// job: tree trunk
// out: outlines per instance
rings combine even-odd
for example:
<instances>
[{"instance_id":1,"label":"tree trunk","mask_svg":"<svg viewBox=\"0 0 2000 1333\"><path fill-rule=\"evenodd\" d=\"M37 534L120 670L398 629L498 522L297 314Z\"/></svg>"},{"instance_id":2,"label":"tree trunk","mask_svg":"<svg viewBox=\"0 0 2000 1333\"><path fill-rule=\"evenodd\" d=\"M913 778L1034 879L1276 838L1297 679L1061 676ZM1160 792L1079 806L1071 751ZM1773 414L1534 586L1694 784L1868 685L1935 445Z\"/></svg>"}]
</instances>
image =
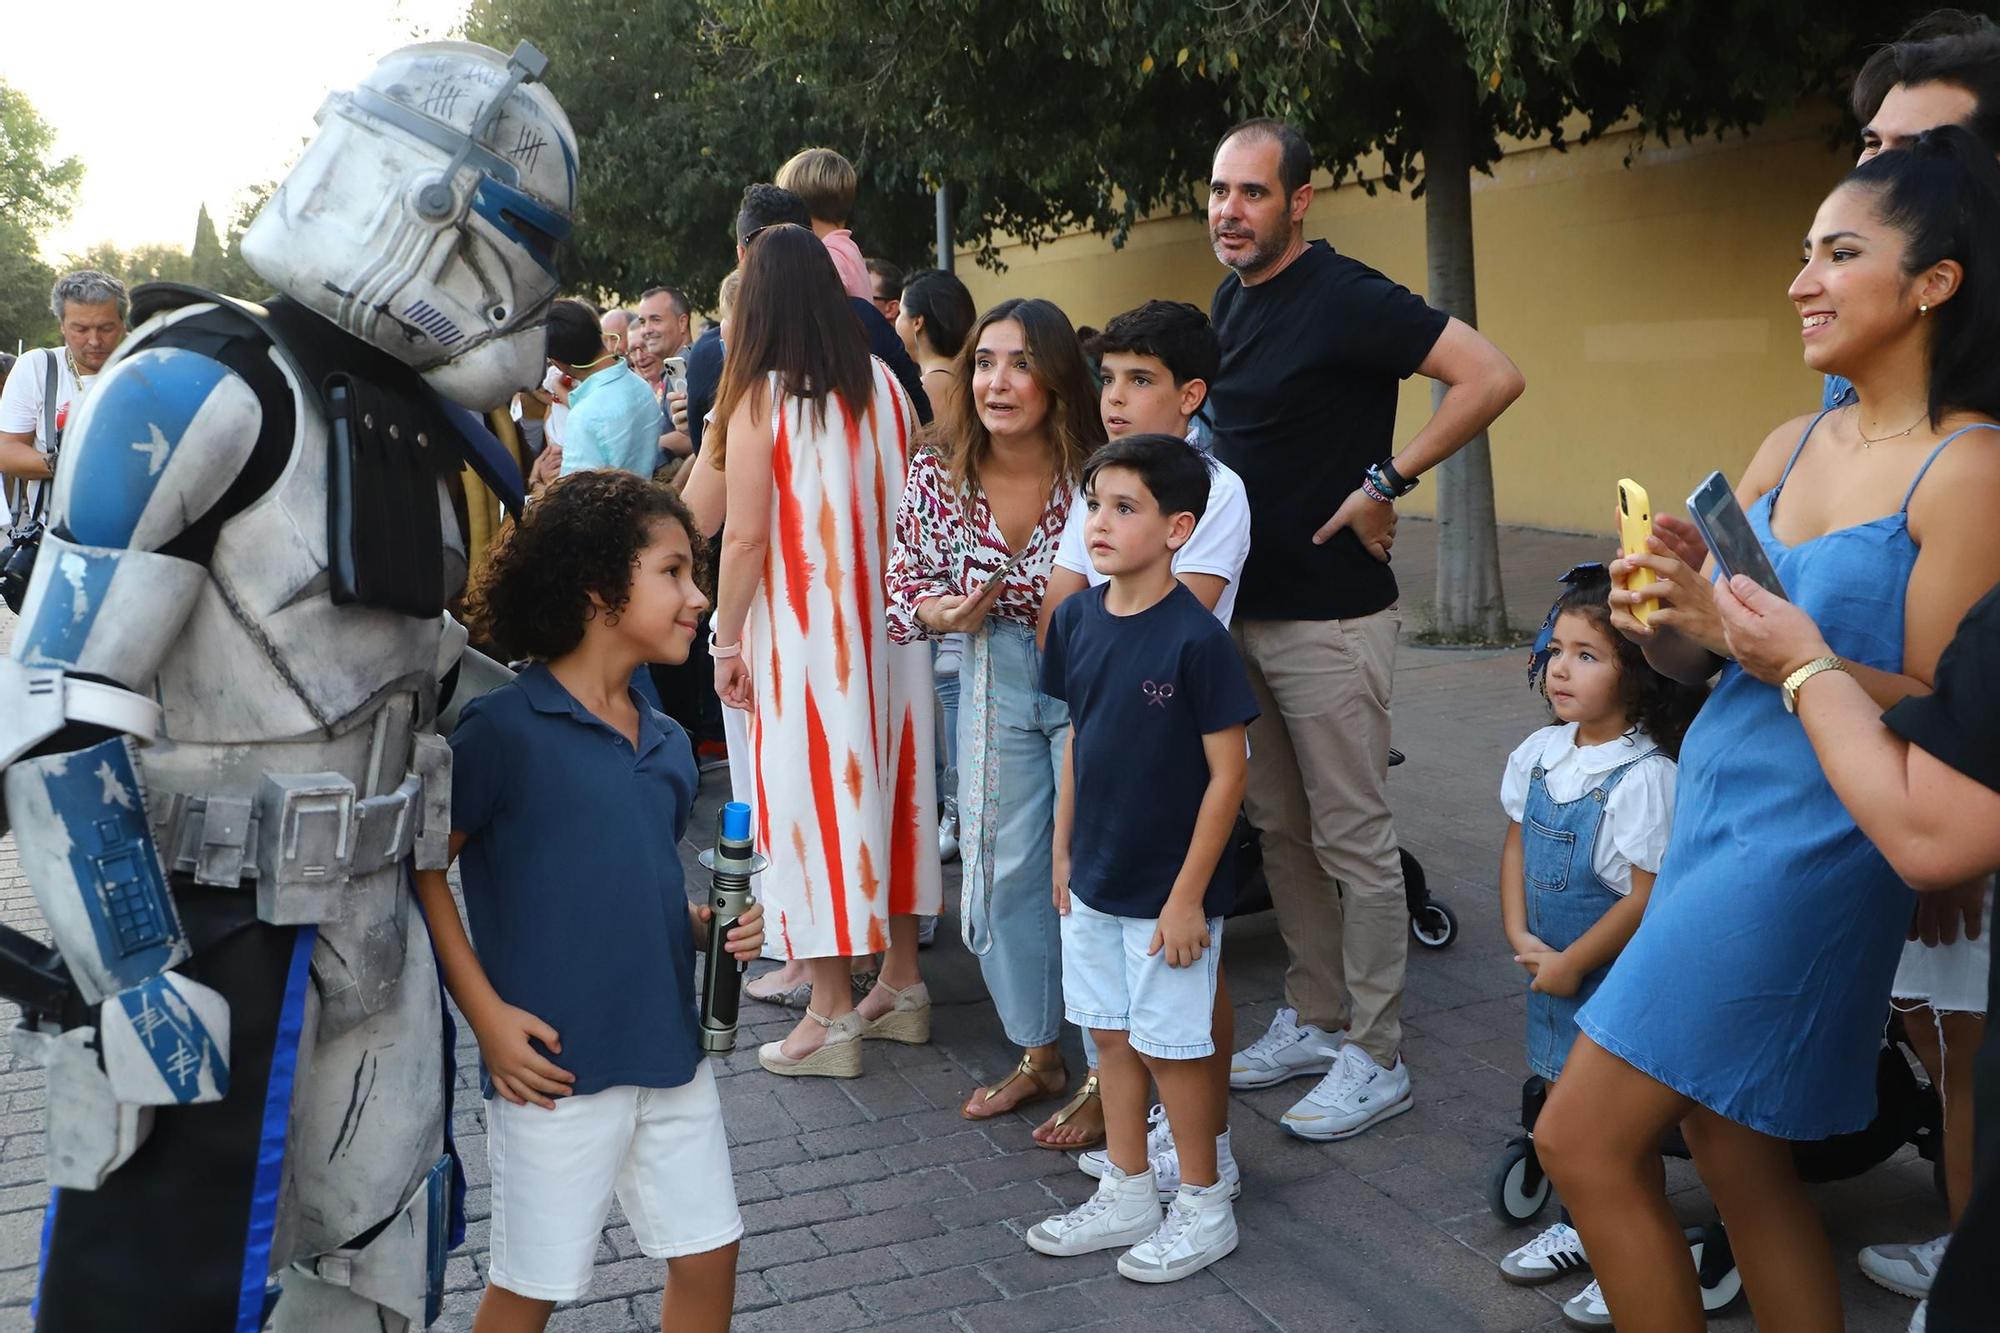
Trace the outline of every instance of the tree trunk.
<instances>
[{"instance_id":1,"label":"tree trunk","mask_svg":"<svg viewBox=\"0 0 2000 1333\"><path fill-rule=\"evenodd\" d=\"M1441 44L1423 145L1429 303L1477 328L1476 286L1470 185L1477 96L1475 80L1457 43ZM1438 539L1436 590L1437 630L1447 638L1499 640L1508 631L1501 583L1491 462L1487 432L1483 431L1436 470ZM1444 397L1445 385L1432 384L1433 407Z\"/></svg>"}]
</instances>

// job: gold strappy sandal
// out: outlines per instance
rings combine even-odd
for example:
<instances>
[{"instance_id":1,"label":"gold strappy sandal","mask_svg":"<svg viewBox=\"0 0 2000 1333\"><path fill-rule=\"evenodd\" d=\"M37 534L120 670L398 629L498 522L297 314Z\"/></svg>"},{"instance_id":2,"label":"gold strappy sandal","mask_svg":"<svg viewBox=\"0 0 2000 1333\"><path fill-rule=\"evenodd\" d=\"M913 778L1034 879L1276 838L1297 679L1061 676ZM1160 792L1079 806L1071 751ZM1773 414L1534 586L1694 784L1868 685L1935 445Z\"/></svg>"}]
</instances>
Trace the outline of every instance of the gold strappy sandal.
<instances>
[{"instance_id":1,"label":"gold strappy sandal","mask_svg":"<svg viewBox=\"0 0 2000 1333\"><path fill-rule=\"evenodd\" d=\"M1018 1065L1004 1078L995 1084L977 1089L961 1109L962 1116L973 1121L995 1118L1021 1106L1060 1095L1066 1085L1066 1070L1059 1060L1055 1065L1040 1067L1033 1064L1031 1055L1024 1054ZM1005 1107L992 1110L974 1109L986 1107L1018 1080L1024 1079L1036 1090ZM1044 1076L1054 1074L1059 1082L1053 1088L1044 1080Z\"/></svg>"},{"instance_id":2,"label":"gold strappy sandal","mask_svg":"<svg viewBox=\"0 0 2000 1333\"><path fill-rule=\"evenodd\" d=\"M1038 1147L1058 1151L1087 1151L1103 1145L1106 1140L1102 1129L1096 1137L1073 1142L1048 1142L1041 1137L1042 1130L1059 1130L1064 1126L1087 1105L1094 1101L1101 1105L1101 1089L1098 1075L1094 1070L1074 1095L1046 1124L1035 1131L1034 1141Z\"/></svg>"}]
</instances>

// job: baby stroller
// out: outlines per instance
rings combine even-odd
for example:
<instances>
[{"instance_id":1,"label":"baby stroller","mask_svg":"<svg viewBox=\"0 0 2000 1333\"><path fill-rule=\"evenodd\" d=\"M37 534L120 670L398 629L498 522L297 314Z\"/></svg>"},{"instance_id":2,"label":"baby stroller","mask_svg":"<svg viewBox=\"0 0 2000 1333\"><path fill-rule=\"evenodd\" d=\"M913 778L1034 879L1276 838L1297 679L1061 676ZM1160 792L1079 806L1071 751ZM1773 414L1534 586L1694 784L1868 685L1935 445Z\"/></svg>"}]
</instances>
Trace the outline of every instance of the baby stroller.
<instances>
[{"instance_id":1,"label":"baby stroller","mask_svg":"<svg viewBox=\"0 0 2000 1333\"><path fill-rule=\"evenodd\" d=\"M1417 943L1428 949L1444 949L1454 941L1458 928L1456 918L1448 906L1429 897L1425 872L1417 858L1406 848L1398 848L1405 885L1411 935ZM1263 870L1260 834L1240 812L1233 837L1238 869L1238 889L1235 908L1228 915L1234 918L1268 910L1272 905L1268 881ZM1387 765L1393 768L1405 762L1405 755L1392 747Z\"/></svg>"},{"instance_id":2,"label":"baby stroller","mask_svg":"<svg viewBox=\"0 0 2000 1333\"><path fill-rule=\"evenodd\" d=\"M1793 1143L1793 1155L1801 1178L1812 1184L1851 1178L1887 1160L1908 1143L1917 1147L1920 1157L1932 1163L1938 1190L1942 1196L1942 1109L1936 1090L1913 1073L1914 1054L1909 1048L1899 1015L1892 1014L1877 1066L1877 1113L1871 1124L1861 1131L1828 1139ZM1496 1218L1518 1224L1530 1221L1546 1206L1552 1187L1540 1164L1533 1143L1533 1126L1547 1098L1547 1085L1540 1076L1531 1076L1524 1082L1521 1123L1525 1133L1510 1140L1490 1174L1486 1199ZM1706 1312L1714 1314L1730 1306L1742 1292L1741 1283L1723 1226L1717 1223L1688 1230ZM1691 1156L1677 1128L1661 1144L1662 1155L1683 1160Z\"/></svg>"}]
</instances>

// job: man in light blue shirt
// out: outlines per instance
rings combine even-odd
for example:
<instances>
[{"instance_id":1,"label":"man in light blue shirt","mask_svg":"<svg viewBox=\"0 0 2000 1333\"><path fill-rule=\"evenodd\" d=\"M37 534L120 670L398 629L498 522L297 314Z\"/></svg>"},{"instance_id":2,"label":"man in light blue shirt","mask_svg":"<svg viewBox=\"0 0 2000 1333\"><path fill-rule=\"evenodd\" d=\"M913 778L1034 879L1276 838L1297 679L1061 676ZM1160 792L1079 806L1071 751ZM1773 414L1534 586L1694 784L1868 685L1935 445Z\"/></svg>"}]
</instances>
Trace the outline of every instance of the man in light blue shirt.
<instances>
[{"instance_id":1,"label":"man in light blue shirt","mask_svg":"<svg viewBox=\"0 0 2000 1333\"><path fill-rule=\"evenodd\" d=\"M662 459L659 442L663 429L662 409L650 386L629 368L622 356L607 350L597 316L582 301L560 300L551 307L546 328L547 358L576 382L569 390L569 410L562 447L561 476L588 469L620 468L650 479Z\"/></svg>"}]
</instances>

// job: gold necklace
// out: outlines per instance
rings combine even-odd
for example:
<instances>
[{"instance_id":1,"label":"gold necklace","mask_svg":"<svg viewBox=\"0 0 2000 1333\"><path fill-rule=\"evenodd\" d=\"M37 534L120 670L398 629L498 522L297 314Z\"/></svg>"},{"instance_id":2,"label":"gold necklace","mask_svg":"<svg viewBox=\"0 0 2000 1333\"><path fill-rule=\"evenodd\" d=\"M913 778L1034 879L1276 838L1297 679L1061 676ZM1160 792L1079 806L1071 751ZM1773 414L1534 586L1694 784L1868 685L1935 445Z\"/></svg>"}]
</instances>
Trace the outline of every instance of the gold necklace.
<instances>
[{"instance_id":1,"label":"gold necklace","mask_svg":"<svg viewBox=\"0 0 2000 1333\"><path fill-rule=\"evenodd\" d=\"M1929 419L1928 411L1901 431L1879 437L1869 437L1861 431L1859 423L1859 404L1854 406L1857 435L1863 444L1864 449L1868 449L1874 444L1910 435L1917 427Z\"/></svg>"}]
</instances>

